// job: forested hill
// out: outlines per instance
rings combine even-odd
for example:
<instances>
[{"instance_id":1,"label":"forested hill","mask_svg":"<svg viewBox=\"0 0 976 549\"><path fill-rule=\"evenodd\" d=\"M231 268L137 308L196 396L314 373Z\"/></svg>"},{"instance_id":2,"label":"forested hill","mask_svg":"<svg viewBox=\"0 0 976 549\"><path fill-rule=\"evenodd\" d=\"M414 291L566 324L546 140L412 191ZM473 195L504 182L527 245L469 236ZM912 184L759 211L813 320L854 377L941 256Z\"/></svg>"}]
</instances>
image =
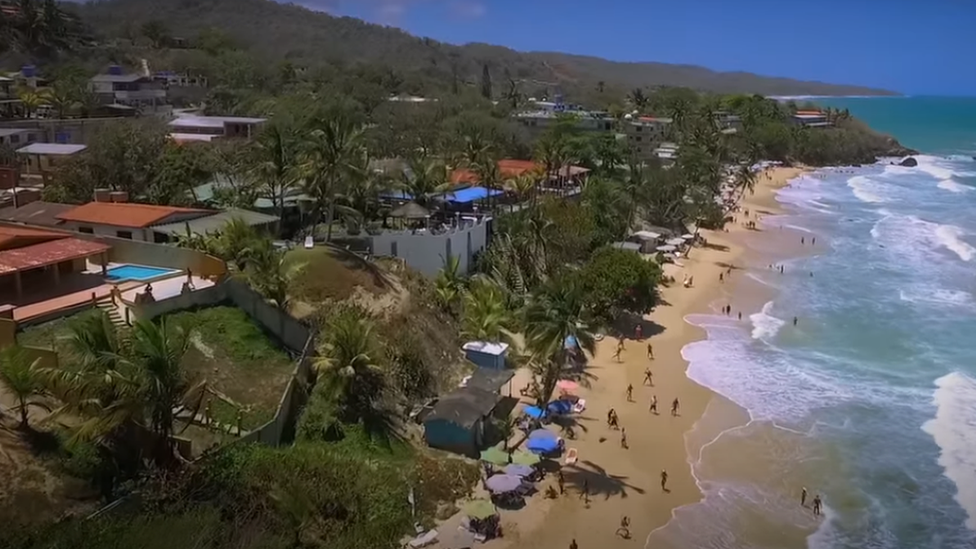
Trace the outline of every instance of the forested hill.
<instances>
[{"instance_id":1,"label":"forested hill","mask_svg":"<svg viewBox=\"0 0 976 549\"><path fill-rule=\"evenodd\" d=\"M474 82L480 77L484 63L500 78L504 75L520 81L527 92L535 84L541 92L558 87L571 97L580 97L581 91L600 90L617 93L635 88L661 85L692 87L700 90L730 93L741 92L769 95L890 95L894 92L862 87L799 81L744 73L721 73L700 67L657 63L621 63L598 58L547 52L519 52L503 47L484 44L452 45L413 36L399 29L372 24L354 18L333 16L294 5L279 4L270 0L97 0L77 8L87 23L103 38L138 36L140 27L151 20L161 22L171 35L192 41L205 28L220 28L255 54L311 66L324 62L366 62L383 64L402 72L418 72L437 80L457 76L462 81Z\"/></svg>"}]
</instances>

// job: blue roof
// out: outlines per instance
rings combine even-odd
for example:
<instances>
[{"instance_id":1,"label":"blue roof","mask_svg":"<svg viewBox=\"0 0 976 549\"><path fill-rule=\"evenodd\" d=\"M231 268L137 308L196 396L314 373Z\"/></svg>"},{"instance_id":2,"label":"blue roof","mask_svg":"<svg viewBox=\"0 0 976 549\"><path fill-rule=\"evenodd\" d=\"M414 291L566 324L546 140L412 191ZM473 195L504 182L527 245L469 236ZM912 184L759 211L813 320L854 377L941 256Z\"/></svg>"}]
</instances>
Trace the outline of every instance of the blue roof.
<instances>
[{"instance_id":1,"label":"blue roof","mask_svg":"<svg viewBox=\"0 0 976 549\"><path fill-rule=\"evenodd\" d=\"M484 187L475 186L447 193L443 196L446 201L457 203L468 203L489 197L489 190ZM504 193L501 190L491 190L490 196L496 196Z\"/></svg>"}]
</instances>

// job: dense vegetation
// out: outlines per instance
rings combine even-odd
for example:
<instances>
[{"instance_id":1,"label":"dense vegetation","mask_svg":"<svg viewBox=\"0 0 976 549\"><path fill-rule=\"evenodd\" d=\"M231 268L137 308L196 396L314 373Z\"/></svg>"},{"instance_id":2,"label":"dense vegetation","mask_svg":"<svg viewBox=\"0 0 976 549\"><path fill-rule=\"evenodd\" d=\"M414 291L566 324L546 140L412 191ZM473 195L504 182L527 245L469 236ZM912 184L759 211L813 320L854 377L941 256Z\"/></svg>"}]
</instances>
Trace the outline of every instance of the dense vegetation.
<instances>
[{"instance_id":1,"label":"dense vegetation","mask_svg":"<svg viewBox=\"0 0 976 549\"><path fill-rule=\"evenodd\" d=\"M314 69L326 64L338 66L360 63L378 64L407 74L399 92L429 94L446 91L453 80L477 88L485 66L501 85L495 86L497 92L512 79L530 96L551 96L556 88L584 102L605 102L636 86L683 86L724 93L760 93L772 95L869 95L890 93L881 90L757 76L746 73L719 73L702 68L654 63L621 63L590 57L547 52L525 53L487 44L456 46L410 35L400 30L309 10L296 5L283 5L267 0L115 0L89 3L78 12L103 36L143 39L148 43L159 43L159 33L142 33L149 22L186 41L194 41L198 34L219 27L231 41L250 44L263 63L284 61ZM202 38L208 43L214 42L209 34Z\"/></svg>"}]
</instances>

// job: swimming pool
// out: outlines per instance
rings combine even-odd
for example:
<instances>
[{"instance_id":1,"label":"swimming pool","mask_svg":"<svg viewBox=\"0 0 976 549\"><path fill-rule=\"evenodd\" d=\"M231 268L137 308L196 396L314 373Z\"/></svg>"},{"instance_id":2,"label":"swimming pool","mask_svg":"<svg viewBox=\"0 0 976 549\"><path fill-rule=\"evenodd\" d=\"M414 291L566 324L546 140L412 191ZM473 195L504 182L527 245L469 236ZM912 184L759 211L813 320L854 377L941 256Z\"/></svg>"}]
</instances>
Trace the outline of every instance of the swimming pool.
<instances>
[{"instance_id":1,"label":"swimming pool","mask_svg":"<svg viewBox=\"0 0 976 549\"><path fill-rule=\"evenodd\" d=\"M106 279L113 282L117 282L129 280L144 281L154 279L169 274L179 272L175 270L162 268L137 265L121 265L107 269Z\"/></svg>"}]
</instances>

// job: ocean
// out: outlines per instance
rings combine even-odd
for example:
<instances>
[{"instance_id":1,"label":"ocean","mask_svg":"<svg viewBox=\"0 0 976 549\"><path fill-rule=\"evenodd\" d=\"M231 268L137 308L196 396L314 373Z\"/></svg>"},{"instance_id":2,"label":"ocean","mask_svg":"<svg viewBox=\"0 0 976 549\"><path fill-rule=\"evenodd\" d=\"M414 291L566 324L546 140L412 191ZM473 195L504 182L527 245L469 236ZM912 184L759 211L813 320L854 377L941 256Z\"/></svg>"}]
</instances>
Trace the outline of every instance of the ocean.
<instances>
[{"instance_id":1,"label":"ocean","mask_svg":"<svg viewBox=\"0 0 976 549\"><path fill-rule=\"evenodd\" d=\"M708 338L684 347L689 376L747 410L745 421L734 421L728 405L716 400L687 438L694 474L705 496L702 502L678 509L670 523L650 535L648 548L959 549L976 547L976 162L976 98L843 98L817 102L851 110L854 115L923 153L914 169L882 163L860 168L824 169L796 180L776 198L787 207L788 215L763 218L766 227L782 225L818 238L816 253L775 262L785 265L785 274L757 267L747 273L752 282L768 286L770 300L743 323L718 315L690 315L686 321L704 328ZM819 519L798 504L801 486L823 496L826 515Z\"/></svg>"}]
</instances>

